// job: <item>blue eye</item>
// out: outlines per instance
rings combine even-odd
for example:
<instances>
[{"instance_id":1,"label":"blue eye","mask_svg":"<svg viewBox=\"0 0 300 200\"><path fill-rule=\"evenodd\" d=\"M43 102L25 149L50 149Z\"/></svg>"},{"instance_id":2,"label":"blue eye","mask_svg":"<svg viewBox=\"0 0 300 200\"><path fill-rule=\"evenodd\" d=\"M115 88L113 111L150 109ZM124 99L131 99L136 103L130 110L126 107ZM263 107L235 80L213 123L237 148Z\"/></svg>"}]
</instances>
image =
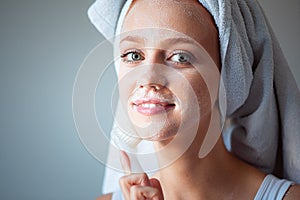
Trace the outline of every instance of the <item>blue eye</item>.
<instances>
[{"instance_id":1,"label":"blue eye","mask_svg":"<svg viewBox=\"0 0 300 200\"><path fill-rule=\"evenodd\" d=\"M140 61L145 59L144 58L142 54L140 52L136 51L130 51L128 52L127 52L121 55L120 57L121 57L123 62L127 62L129 63L136 62Z\"/></svg>"},{"instance_id":2,"label":"blue eye","mask_svg":"<svg viewBox=\"0 0 300 200\"><path fill-rule=\"evenodd\" d=\"M191 64L191 56L189 54L182 52L180 52L176 53L176 52L172 54L168 60L172 61L177 64Z\"/></svg>"}]
</instances>

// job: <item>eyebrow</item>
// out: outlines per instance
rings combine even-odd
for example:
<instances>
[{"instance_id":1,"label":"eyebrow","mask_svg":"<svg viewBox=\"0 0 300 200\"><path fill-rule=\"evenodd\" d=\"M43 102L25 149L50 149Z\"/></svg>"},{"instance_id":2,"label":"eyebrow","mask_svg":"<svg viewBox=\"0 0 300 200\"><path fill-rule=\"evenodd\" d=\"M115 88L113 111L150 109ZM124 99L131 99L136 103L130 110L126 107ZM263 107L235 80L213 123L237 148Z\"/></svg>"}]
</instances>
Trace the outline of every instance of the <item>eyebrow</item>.
<instances>
[{"instance_id":1,"label":"eyebrow","mask_svg":"<svg viewBox=\"0 0 300 200\"><path fill-rule=\"evenodd\" d=\"M192 39L191 39L187 37L171 37L173 38L168 38L162 41L162 44L173 45L177 43L185 43L194 45L198 45L198 43ZM141 43L143 44L146 43L147 39L143 37L136 35L129 35L121 39L120 44L123 42L128 41L128 42Z\"/></svg>"},{"instance_id":2,"label":"eyebrow","mask_svg":"<svg viewBox=\"0 0 300 200\"><path fill-rule=\"evenodd\" d=\"M172 37L174 38L169 38L163 41L163 44L173 45L177 43L185 43L195 45L199 44L198 43L192 39L191 39L187 37Z\"/></svg>"},{"instance_id":3,"label":"eyebrow","mask_svg":"<svg viewBox=\"0 0 300 200\"><path fill-rule=\"evenodd\" d=\"M145 43L145 41L146 39L142 37L135 35L129 35L121 39L120 44L123 42L127 41L131 42L140 43Z\"/></svg>"}]
</instances>

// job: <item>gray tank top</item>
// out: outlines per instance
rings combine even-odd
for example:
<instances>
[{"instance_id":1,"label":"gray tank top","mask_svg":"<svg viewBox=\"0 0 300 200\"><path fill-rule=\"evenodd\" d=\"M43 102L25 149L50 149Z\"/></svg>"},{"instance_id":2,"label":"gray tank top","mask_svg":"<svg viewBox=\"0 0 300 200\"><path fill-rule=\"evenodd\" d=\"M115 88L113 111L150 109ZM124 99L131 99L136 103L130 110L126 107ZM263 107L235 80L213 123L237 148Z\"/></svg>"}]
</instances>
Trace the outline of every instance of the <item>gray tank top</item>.
<instances>
[{"instance_id":1,"label":"gray tank top","mask_svg":"<svg viewBox=\"0 0 300 200\"><path fill-rule=\"evenodd\" d=\"M255 200L282 200L288 190L293 183L293 182L283 179L279 179L276 177L270 174L264 178L264 179L254 199Z\"/></svg>"}]
</instances>

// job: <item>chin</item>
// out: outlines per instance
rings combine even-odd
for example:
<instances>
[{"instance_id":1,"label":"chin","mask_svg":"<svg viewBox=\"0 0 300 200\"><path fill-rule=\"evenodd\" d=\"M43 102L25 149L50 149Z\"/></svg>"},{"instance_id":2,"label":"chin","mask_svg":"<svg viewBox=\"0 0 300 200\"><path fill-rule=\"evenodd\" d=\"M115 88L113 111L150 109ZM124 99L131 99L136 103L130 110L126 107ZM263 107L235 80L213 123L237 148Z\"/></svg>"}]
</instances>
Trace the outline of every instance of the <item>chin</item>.
<instances>
[{"instance_id":1,"label":"chin","mask_svg":"<svg viewBox=\"0 0 300 200\"><path fill-rule=\"evenodd\" d=\"M145 140L155 142L163 142L171 140L177 135L178 129L179 126L173 123L173 124L166 122L162 128L160 127L159 129L151 127L154 125L150 125L150 127L145 128L142 129L138 128L136 130L138 134L139 135Z\"/></svg>"}]
</instances>

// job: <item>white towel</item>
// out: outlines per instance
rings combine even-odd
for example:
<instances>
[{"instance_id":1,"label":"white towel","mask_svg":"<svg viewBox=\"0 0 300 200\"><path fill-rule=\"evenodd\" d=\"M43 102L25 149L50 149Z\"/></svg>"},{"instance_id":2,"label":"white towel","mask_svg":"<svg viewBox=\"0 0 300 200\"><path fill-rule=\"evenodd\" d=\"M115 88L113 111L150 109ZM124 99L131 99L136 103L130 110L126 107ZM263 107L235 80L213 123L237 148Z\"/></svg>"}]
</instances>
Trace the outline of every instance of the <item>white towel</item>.
<instances>
[{"instance_id":1,"label":"white towel","mask_svg":"<svg viewBox=\"0 0 300 200\"><path fill-rule=\"evenodd\" d=\"M300 94L295 81L277 40L262 9L256 0L198 0L212 15L219 31L220 45L220 51L222 67L221 75L225 84L227 99L227 116L232 123L222 132L227 149L241 159L268 173L274 173L278 176L300 183ZM89 9L88 14L91 21L99 31L107 38L114 36L120 13L126 0L116 0L112 1L98 0ZM115 184L106 179L104 183L104 187L111 184ZM112 174L108 172L111 180ZM104 193L110 191L105 189Z\"/></svg>"}]
</instances>

